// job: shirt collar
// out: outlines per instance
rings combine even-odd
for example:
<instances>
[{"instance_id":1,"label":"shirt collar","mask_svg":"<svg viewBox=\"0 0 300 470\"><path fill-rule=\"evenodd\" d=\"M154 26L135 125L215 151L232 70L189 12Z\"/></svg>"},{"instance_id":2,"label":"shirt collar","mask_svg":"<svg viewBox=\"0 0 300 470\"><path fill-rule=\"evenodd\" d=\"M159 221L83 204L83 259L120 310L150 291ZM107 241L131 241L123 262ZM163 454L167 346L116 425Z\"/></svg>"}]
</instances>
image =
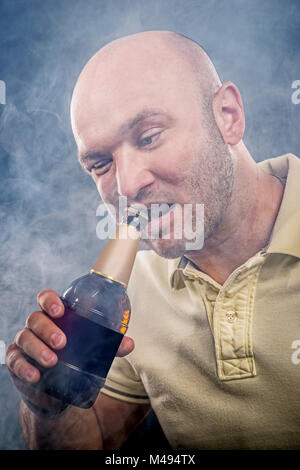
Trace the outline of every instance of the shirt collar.
<instances>
[{"instance_id":1,"label":"shirt collar","mask_svg":"<svg viewBox=\"0 0 300 470\"><path fill-rule=\"evenodd\" d=\"M202 273L200 270L194 267L193 263L184 256L180 257L182 258L177 258L172 260L168 260L168 270L170 283L172 288L179 289L185 287L185 281L184 283L185 278L194 279L199 279Z\"/></svg>"},{"instance_id":2,"label":"shirt collar","mask_svg":"<svg viewBox=\"0 0 300 470\"><path fill-rule=\"evenodd\" d=\"M278 253L293 256L300 258L300 160L294 154L287 154L283 156L266 160L258 164L263 170L275 176L282 178L285 182L285 188L280 208L272 232L269 243L266 249L266 253Z\"/></svg>"},{"instance_id":3,"label":"shirt collar","mask_svg":"<svg viewBox=\"0 0 300 470\"><path fill-rule=\"evenodd\" d=\"M282 156L266 160L258 163L261 169L272 175L279 177L285 186L282 202L273 228L271 237L268 245L265 249L267 253L277 253L290 255L300 258L300 160L294 154L287 154ZM168 271L170 283L172 288L179 289L185 287L184 278L198 279L205 274L195 267L188 259L184 257L168 260Z\"/></svg>"}]
</instances>

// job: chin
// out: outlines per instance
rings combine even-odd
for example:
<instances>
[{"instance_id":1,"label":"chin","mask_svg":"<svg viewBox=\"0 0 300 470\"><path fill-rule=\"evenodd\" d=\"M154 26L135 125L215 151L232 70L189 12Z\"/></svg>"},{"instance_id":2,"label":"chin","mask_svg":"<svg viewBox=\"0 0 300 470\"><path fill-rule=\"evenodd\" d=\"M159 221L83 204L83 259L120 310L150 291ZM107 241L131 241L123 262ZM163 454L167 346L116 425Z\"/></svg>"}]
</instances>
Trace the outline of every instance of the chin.
<instances>
[{"instance_id":1,"label":"chin","mask_svg":"<svg viewBox=\"0 0 300 470\"><path fill-rule=\"evenodd\" d=\"M185 241L180 240L160 239L155 240L146 240L145 243L147 247L154 251L160 256L169 259L173 259L184 256L185 250Z\"/></svg>"}]
</instances>

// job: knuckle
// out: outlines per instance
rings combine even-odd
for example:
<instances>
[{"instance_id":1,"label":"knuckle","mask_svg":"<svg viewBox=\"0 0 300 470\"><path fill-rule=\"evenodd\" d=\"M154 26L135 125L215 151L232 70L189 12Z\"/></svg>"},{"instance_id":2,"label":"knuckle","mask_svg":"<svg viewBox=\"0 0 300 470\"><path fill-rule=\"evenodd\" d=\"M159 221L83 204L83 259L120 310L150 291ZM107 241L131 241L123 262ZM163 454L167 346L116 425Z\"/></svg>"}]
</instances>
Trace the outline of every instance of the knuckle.
<instances>
[{"instance_id":1,"label":"knuckle","mask_svg":"<svg viewBox=\"0 0 300 470\"><path fill-rule=\"evenodd\" d=\"M34 331L40 323L42 318L44 317L44 314L40 311L33 311L28 317L26 321L26 327L29 329Z\"/></svg>"},{"instance_id":2,"label":"knuckle","mask_svg":"<svg viewBox=\"0 0 300 470\"><path fill-rule=\"evenodd\" d=\"M10 343L12 344L9 344L6 350L6 357L10 355L16 348L15 344L14 343Z\"/></svg>"},{"instance_id":3,"label":"knuckle","mask_svg":"<svg viewBox=\"0 0 300 470\"><path fill-rule=\"evenodd\" d=\"M29 330L33 332L36 336L44 341L48 341L51 333L53 329L53 325L55 329L56 328L54 323L49 319L41 312L35 312L33 313L31 318L29 317L27 322L26 325Z\"/></svg>"},{"instance_id":4,"label":"knuckle","mask_svg":"<svg viewBox=\"0 0 300 470\"><path fill-rule=\"evenodd\" d=\"M25 329L23 329L19 331L16 335L14 339L14 343L18 346L20 347L20 343L22 342L22 339L24 335Z\"/></svg>"},{"instance_id":5,"label":"knuckle","mask_svg":"<svg viewBox=\"0 0 300 470\"><path fill-rule=\"evenodd\" d=\"M27 318L26 323L26 327L31 328L32 326L35 322L36 317L38 312L35 311L31 313Z\"/></svg>"},{"instance_id":6,"label":"knuckle","mask_svg":"<svg viewBox=\"0 0 300 470\"><path fill-rule=\"evenodd\" d=\"M14 349L8 356L7 361L7 365L11 370L15 371L16 364L20 356L18 350Z\"/></svg>"},{"instance_id":7,"label":"knuckle","mask_svg":"<svg viewBox=\"0 0 300 470\"><path fill-rule=\"evenodd\" d=\"M15 354L16 354L17 348L15 344L11 344L7 347L6 354L6 364L9 368L12 365Z\"/></svg>"},{"instance_id":8,"label":"knuckle","mask_svg":"<svg viewBox=\"0 0 300 470\"><path fill-rule=\"evenodd\" d=\"M15 373L18 377L23 377L23 376L25 372L25 364L26 366L24 359L23 361L21 357L19 357L15 360L14 364L13 369Z\"/></svg>"}]
</instances>

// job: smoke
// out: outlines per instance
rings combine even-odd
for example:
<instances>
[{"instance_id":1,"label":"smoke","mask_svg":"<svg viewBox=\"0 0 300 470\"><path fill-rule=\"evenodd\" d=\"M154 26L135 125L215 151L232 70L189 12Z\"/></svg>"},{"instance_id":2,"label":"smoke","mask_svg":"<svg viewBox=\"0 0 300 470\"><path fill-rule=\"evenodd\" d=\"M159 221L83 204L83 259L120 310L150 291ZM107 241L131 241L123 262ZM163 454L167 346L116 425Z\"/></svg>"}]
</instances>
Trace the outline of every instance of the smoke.
<instances>
[{"instance_id":1,"label":"smoke","mask_svg":"<svg viewBox=\"0 0 300 470\"><path fill-rule=\"evenodd\" d=\"M0 129L1 227L0 240L1 246L0 283L1 296L0 339L7 346L22 327L29 313L37 308L36 295L40 289L50 288L61 292L71 281L88 270L104 244L96 236L96 210L100 201L92 181L82 170L76 160L76 152L69 121L69 106L72 90L78 75L86 61L105 43L120 36L144 30L161 29L173 30L186 35L202 44L215 63L221 78L235 82L241 90L246 110L247 130L245 141L257 160L289 152L300 154L299 133L299 107L291 102L291 83L300 78L299 61L299 2L290 0L287 10L284 2L254 0L250 2L237 0L199 2L192 0L43 0L2 0L0 6L0 80L6 84L6 104L0 100ZM0 365L1 392L0 397L0 449L21 449L25 446L20 433L17 413L19 396L10 381L5 365ZM147 431L152 432L148 421L146 425Z\"/></svg>"}]
</instances>

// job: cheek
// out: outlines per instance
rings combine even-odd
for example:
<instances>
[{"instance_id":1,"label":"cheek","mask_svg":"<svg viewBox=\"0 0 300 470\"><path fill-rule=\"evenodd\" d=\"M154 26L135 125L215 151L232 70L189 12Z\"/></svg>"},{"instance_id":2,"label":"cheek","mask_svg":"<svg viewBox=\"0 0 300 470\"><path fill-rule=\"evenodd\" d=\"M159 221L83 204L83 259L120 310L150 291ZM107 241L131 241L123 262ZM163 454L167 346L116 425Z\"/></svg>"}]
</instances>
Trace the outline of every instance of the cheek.
<instances>
[{"instance_id":1,"label":"cheek","mask_svg":"<svg viewBox=\"0 0 300 470\"><path fill-rule=\"evenodd\" d=\"M191 163L192 158L190 145L182 141L172 142L172 145L166 146L158 157L157 160L158 163L155 169L158 176L159 174L160 179L173 185L180 185L184 179L185 174Z\"/></svg>"},{"instance_id":2,"label":"cheek","mask_svg":"<svg viewBox=\"0 0 300 470\"><path fill-rule=\"evenodd\" d=\"M93 179L96 185L99 194L104 203L108 203L114 205L115 205L117 198L117 188L116 181L113 175L109 173L102 175L101 178L93 177Z\"/></svg>"}]
</instances>

